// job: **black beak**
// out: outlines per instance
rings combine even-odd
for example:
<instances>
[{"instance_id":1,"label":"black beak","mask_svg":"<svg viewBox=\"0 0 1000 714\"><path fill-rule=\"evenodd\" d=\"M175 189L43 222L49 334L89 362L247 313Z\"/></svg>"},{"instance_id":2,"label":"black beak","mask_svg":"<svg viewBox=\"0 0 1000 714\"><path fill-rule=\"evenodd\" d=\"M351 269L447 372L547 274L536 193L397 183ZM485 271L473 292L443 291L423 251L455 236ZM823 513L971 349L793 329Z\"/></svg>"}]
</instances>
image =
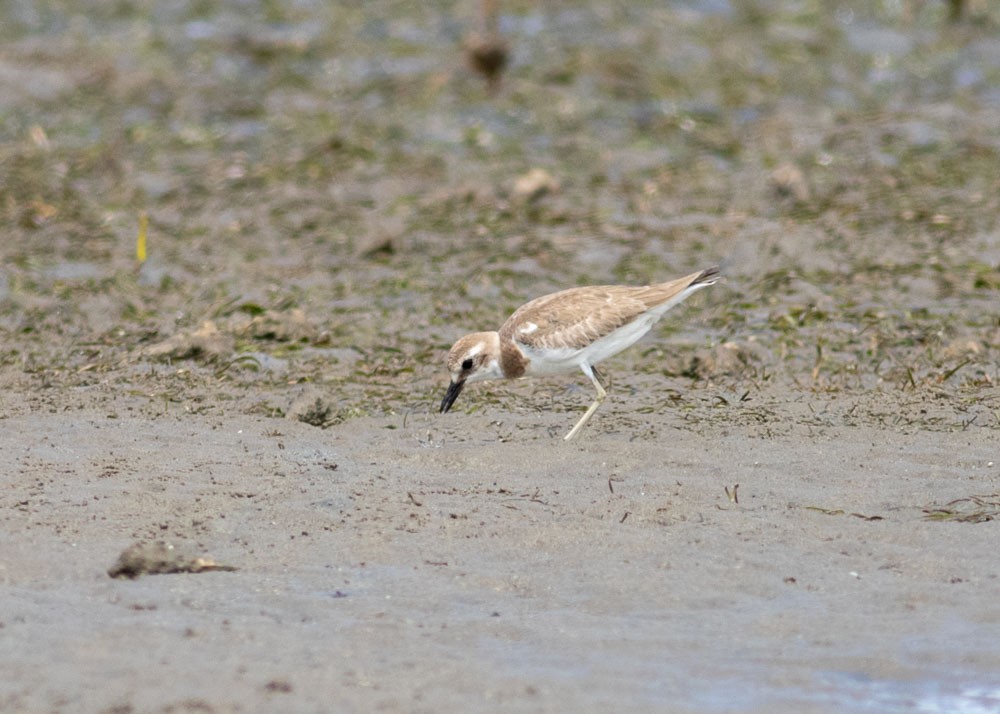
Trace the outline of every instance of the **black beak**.
<instances>
[{"instance_id":1,"label":"black beak","mask_svg":"<svg viewBox=\"0 0 1000 714\"><path fill-rule=\"evenodd\" d=\"M456 382L451 382L451 383L441 403L440 412L443 413L447 413L463 389L465 382L464 380Z\"/></svg>"}]
</instances>

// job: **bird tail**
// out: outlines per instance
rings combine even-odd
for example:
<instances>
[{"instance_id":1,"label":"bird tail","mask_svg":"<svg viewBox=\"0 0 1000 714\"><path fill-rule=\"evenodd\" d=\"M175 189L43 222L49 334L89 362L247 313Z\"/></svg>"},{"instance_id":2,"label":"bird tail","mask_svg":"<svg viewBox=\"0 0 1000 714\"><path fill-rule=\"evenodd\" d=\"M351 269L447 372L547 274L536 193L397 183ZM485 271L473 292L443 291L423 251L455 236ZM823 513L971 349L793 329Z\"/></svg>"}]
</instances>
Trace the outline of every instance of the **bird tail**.
<instances>
[{"instance_id":1,"label":"bird tail","mask_svg":"<svg viewBox=\"0 0 1000 714\"><path fill-rule=\"evenodd\" d=\"M718 266L713 266L704 270L694 278L688 286L689 287L696 285L710 285L715 283L722 277Z\"/></svg>"}]
</instances>

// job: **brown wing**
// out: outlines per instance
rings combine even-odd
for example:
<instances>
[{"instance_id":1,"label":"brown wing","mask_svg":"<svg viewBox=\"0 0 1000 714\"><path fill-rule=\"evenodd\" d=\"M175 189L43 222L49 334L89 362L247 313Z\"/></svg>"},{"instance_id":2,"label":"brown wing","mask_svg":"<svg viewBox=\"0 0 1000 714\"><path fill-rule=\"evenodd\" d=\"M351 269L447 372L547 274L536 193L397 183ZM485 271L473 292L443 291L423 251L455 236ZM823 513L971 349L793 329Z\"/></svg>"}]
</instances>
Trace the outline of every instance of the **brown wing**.
<instances>
[{"instance_id":1,"label":"brown wing","mask_svg":"<svg viewBox=\"0 0 1000 714\"><path fill-rule=\"evenodd\" d=\"M713 268L665 283L641 287L619 286L600 286L573 288L538 298L520 307L500 328L501 342L512 339L532 348L567 349L582 349L601 337L630 322L648 310L666 302L692 285L713 282L718 278L718 271Z\"/></svg>"},{"instance_id":2,"label":"brown wing","mask_svg":"<svg viewBox=\"0 0 1000 714\"><path fill-rule=\"evenodd\" d=\"M619 286L595 286L567 290L535 299L517 310L500 329L501 341L509 338L535 349L554 348L582 349L597 339L626 324L648 309L646 303L631 296L638 289Z\"/></svg>"}]
</instances>

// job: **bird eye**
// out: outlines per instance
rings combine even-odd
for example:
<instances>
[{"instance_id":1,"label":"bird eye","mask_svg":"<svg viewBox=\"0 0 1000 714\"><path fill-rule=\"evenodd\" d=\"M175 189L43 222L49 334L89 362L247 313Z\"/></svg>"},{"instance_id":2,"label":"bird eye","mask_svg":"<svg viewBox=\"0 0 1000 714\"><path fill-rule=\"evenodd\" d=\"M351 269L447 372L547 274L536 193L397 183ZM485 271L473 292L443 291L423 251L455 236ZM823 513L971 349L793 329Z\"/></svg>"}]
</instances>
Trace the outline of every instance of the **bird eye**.
<instances>
[{"instance_id":1,"label":"bird eye","mask_svg":"<svg viewBox=\"0 0 1000 714\"><path fill-rule=\"evenodd\" d=\"M461 366L463 371L467 371L472 369L473 365L473 358L468 358L463 361Z\"/></svg>"}]
</instances>

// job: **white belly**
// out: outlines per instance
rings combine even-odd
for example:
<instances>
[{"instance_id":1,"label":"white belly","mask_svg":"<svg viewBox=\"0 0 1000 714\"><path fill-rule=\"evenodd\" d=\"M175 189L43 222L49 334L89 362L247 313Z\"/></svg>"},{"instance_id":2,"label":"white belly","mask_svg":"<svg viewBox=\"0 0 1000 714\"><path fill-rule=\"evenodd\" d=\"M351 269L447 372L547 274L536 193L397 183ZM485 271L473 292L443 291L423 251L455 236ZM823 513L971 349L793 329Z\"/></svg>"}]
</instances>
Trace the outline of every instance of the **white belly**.
<instances>
[{"instance_id":1,"label":"white belly","mask_svg":"<svg viewBox=\"0 0 1000 714\"><path fill-rule=\"evenodd\" d=\"M558 374L578 370L583 363L593 366L626 349L643 337L661 315L646 313L630 323L599 339L583 349L567 347L542 350L534 350L522 344L517 345L530 361L525 375L545 375Z\"/></svg>"}]
</instances>

